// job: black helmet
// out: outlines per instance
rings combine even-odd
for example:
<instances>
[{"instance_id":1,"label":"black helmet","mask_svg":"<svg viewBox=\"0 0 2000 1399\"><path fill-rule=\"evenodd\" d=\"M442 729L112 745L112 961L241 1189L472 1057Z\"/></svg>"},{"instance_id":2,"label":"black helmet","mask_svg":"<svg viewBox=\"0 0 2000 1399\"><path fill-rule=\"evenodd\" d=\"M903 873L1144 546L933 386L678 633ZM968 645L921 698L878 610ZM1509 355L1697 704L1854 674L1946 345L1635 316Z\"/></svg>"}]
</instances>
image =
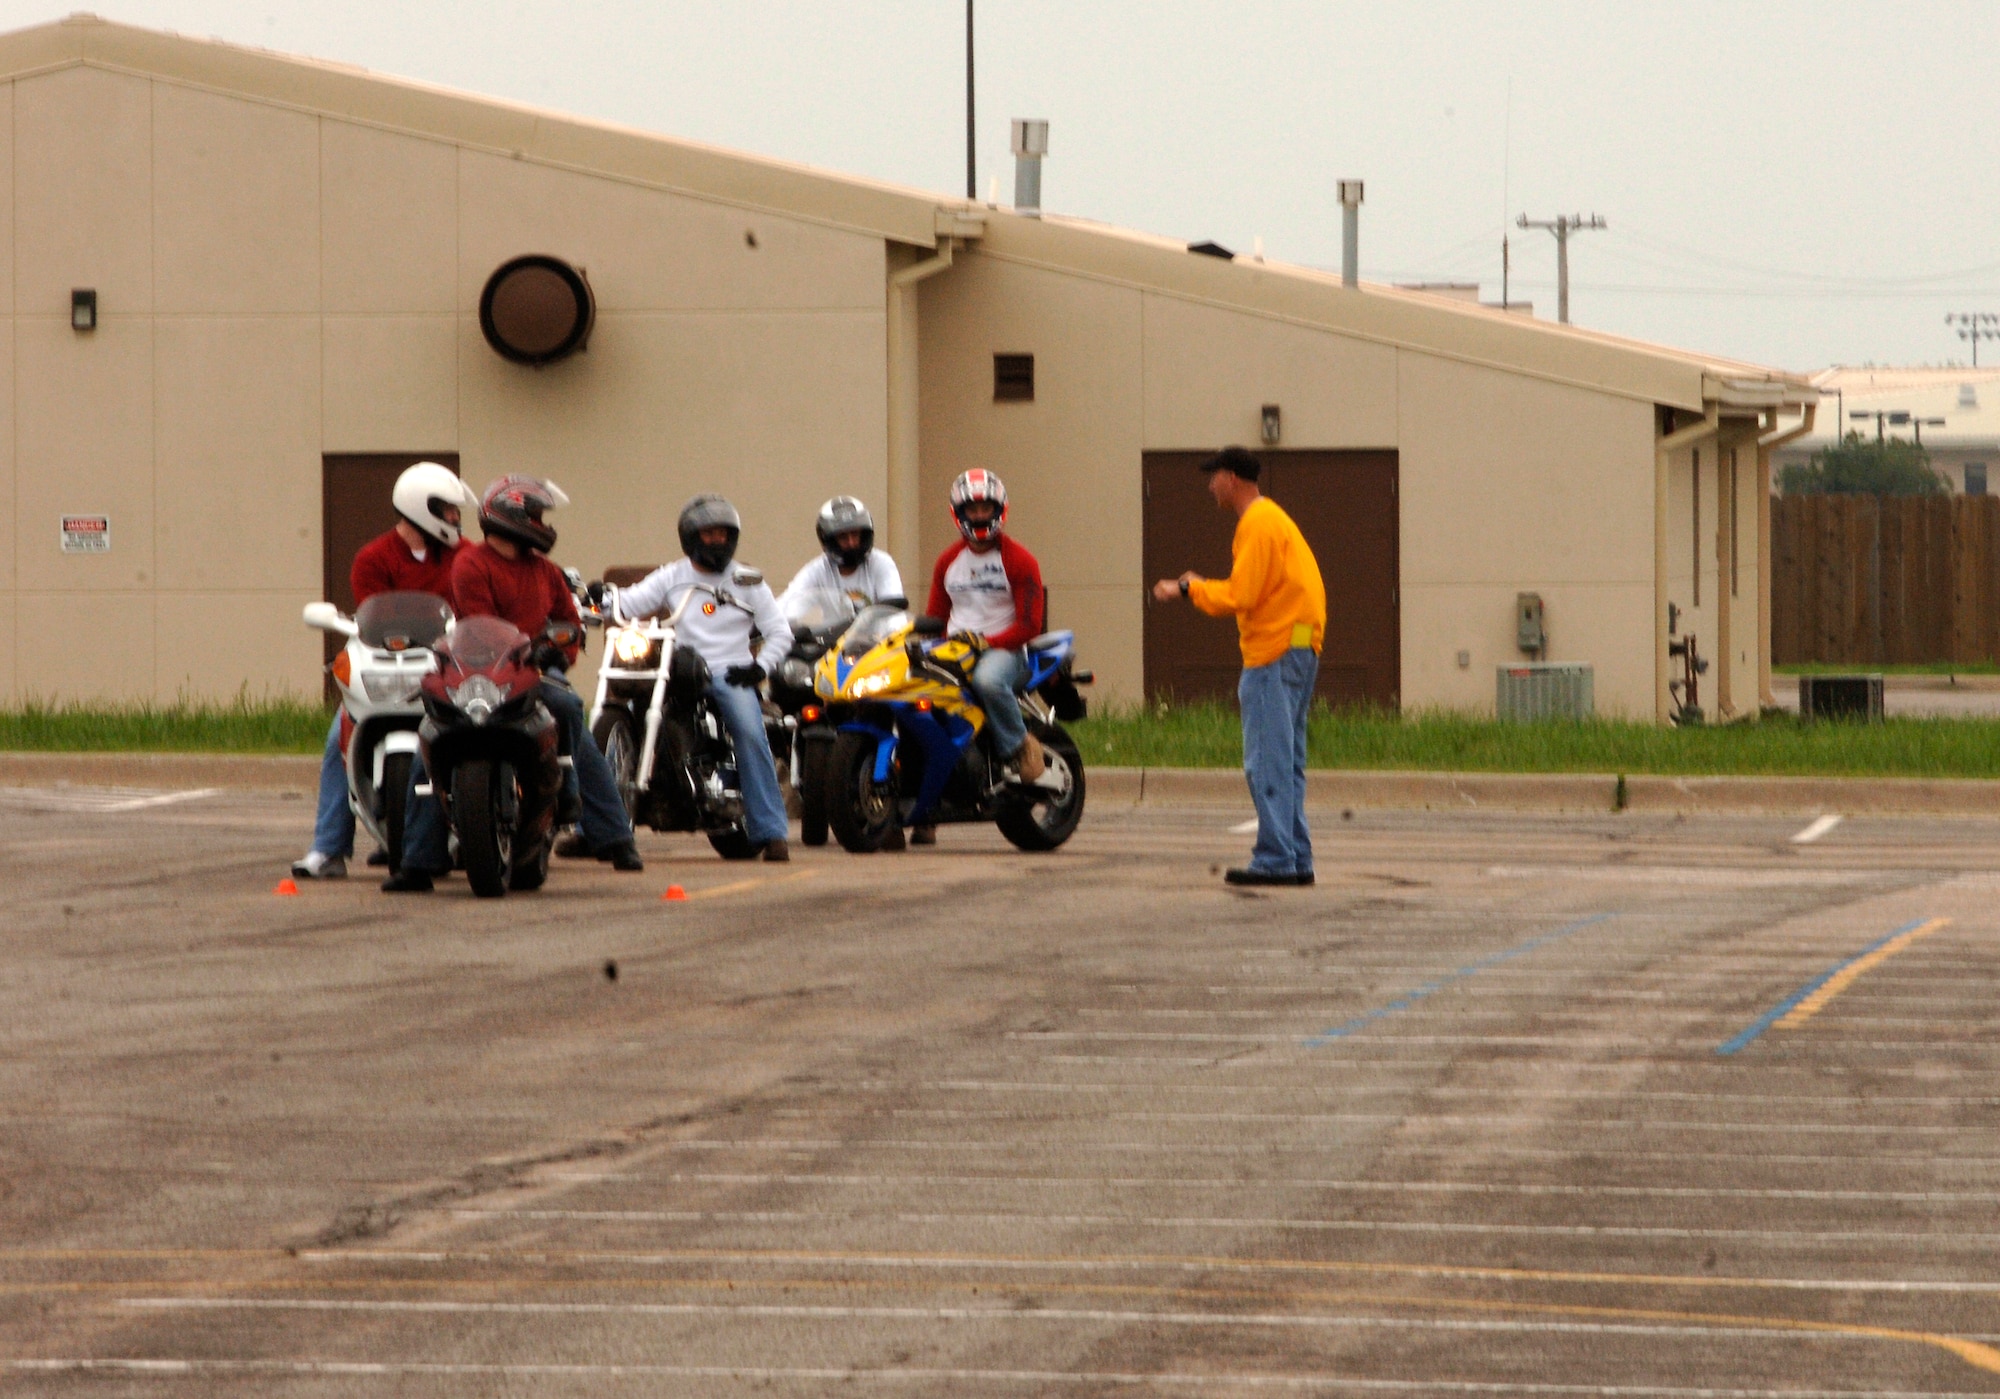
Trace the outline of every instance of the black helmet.
<instances>
[{"instance_id":1,"label":"black helmet","mask_svg":"<svg viewBox=\"0 0 2000 1399\"><path fill-rule=\"evenodd\" d=\"M545 521L545 514L568 504L568 498L554 483L524 475L509 475L493 481L487 488L480 503L480 524L484 534L503 536L530 550L548 553L558 539L555 529Z\"/></svg>"},{"instance_id":2,"label":"black helmet","mask_svg":"<svg viewBox=\"0 0 2000 1399\"><path fill-rule=\"evenodd\" d=\"M727 499L719 495L706 493L694 497L684 506L678 521L679 540L684 553L696 566L708 572L719 573L726 569L733 558L741 532L740 515ZM702 530L724 526L729 532L727 544L716 548L704 545L700 538Z\"/></svg>"},{"instance_id":3,"label":"black helmet","mask_svg":"<svg viewBox=\"0 0 2000 1399\"><path fill-rule=\"evenodd\" d=\"M816 523L816 532L823 549L842 571L851 571L861 566L873 549L875 529L872 517L865 504L855 497L842 495L828 500L820 509ZM860 533L860 541L857 547L850 549L838 548L836 541L841 534Z\"/></svg>"}]
</instances>

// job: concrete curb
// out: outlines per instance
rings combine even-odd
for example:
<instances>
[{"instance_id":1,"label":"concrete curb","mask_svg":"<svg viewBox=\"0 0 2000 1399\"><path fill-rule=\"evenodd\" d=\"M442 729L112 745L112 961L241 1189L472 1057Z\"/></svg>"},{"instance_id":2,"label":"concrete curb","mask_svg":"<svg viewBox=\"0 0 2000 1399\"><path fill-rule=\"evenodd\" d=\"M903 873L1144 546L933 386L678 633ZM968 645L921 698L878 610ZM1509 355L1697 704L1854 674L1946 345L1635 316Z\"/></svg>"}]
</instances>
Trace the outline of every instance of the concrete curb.
<instances>
[{"instance_id":1,"label":"concrete curb","mask_svg":"<svg viewBox=\"0 0 2000 1399\"><path fill-rule=\"evenodd\" d=\"M2000 783L1968 780L1786 777L1671 777L1634 775L1627 778L1627 810L1652 813L1897 814L2000 816ZM1308 806L1315 809L1496 810L1609 814L1614 808L1616 776L1608 774L1537 774L1321 770L1308 773ZM0 786L86 785L178 789L207 787L310 793L316 790L319 758L307 755L0 752ZM1089 798L1098 804L1251 808L1241 771L1235 769L1099 767L1088 770Z\"/></svg>"}]
</instances>

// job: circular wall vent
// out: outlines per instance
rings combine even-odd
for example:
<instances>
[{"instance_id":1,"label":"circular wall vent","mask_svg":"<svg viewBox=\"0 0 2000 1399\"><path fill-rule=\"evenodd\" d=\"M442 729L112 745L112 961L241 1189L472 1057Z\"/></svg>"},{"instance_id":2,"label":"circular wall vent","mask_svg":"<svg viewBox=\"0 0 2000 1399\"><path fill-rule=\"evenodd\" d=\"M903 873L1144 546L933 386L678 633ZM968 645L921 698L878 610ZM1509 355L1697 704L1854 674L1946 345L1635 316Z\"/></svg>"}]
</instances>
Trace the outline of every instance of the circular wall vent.
<instances>
[{"instance_id":1,"label":"circular wall vent","mask_svg":"<svg viewBox=\"0 0 2000 1399\"><path fill-rule=\"evenodd\" d=\"M482 333L495 351L509 360L533 366L549 364L585 348L594 322L594 297L583 271L553 256L534 254L514 258L498 268L486 282L480 301L479 315Z\"/></svg>"}]
</instances>

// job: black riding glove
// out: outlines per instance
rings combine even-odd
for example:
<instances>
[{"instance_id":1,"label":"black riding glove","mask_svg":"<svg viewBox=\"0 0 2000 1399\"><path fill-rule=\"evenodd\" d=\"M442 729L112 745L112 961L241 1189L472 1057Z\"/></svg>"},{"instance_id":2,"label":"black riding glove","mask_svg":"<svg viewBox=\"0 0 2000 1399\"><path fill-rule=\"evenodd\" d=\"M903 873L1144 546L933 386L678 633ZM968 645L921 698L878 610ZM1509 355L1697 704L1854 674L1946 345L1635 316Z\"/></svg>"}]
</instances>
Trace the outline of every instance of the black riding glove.
<instances>
[{"instance_id":1,"label":"black riding glove","mask_svg":"<svg viewBox=\"0 0 2000 1399\"><path fill-rule=\"evenodd\" d=\"M765 678L765 672L761 666L754 664L733 666L725 670L724 679L726 683L735 686L754 688Z\"/></svg>"},{"instance_id":2,"label":"black riding glove","mask_svg":"<svg viewBox=\"0 0 2000 1399\"><path fill-rule=\"evenodd\" d=\"M600 580L594 580L587 585L586 594L593 607L602 607L606 594L606 585Z\"/></svg>"},{"instance_id":3,"label":"black riding glove","mask_svg":"<svg viewBox=\"0 0 2000 1399\"><path fill-rule=\"evenodd\" d=\"M559 674L565 671L568 663L567 657L561 649L551 644L543 643L534 648L530 658L531 662L536 668L545 672L553 671Z\"/></svg>"}]
</instances>

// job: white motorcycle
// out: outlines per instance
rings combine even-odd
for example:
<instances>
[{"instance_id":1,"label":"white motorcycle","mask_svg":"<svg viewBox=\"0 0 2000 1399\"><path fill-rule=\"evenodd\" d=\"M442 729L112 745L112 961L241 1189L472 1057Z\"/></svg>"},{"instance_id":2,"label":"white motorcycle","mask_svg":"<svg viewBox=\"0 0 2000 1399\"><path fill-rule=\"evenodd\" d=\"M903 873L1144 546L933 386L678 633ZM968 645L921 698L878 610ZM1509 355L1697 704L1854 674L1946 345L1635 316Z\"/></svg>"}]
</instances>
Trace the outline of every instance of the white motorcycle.
<instances>
[{"instance_id":1,"label":"white motorcycle","mask_svg":"<svg viewBox=\"0 0 2000 1399\"><path fill-rule=\"evenodd\" d=\"M327 601L305 605L305 625L349 638L329 667L341 695L340 745L346 769L349 805L357 821L386 851L392 873L400 867L410 768L419 750L418 727L425 715L420 690L423 678L437 668L432 648L452 631L456 620L448 603L432 593L394 590L367 598L350 619Z\"/></svg>"}]
</instances>

